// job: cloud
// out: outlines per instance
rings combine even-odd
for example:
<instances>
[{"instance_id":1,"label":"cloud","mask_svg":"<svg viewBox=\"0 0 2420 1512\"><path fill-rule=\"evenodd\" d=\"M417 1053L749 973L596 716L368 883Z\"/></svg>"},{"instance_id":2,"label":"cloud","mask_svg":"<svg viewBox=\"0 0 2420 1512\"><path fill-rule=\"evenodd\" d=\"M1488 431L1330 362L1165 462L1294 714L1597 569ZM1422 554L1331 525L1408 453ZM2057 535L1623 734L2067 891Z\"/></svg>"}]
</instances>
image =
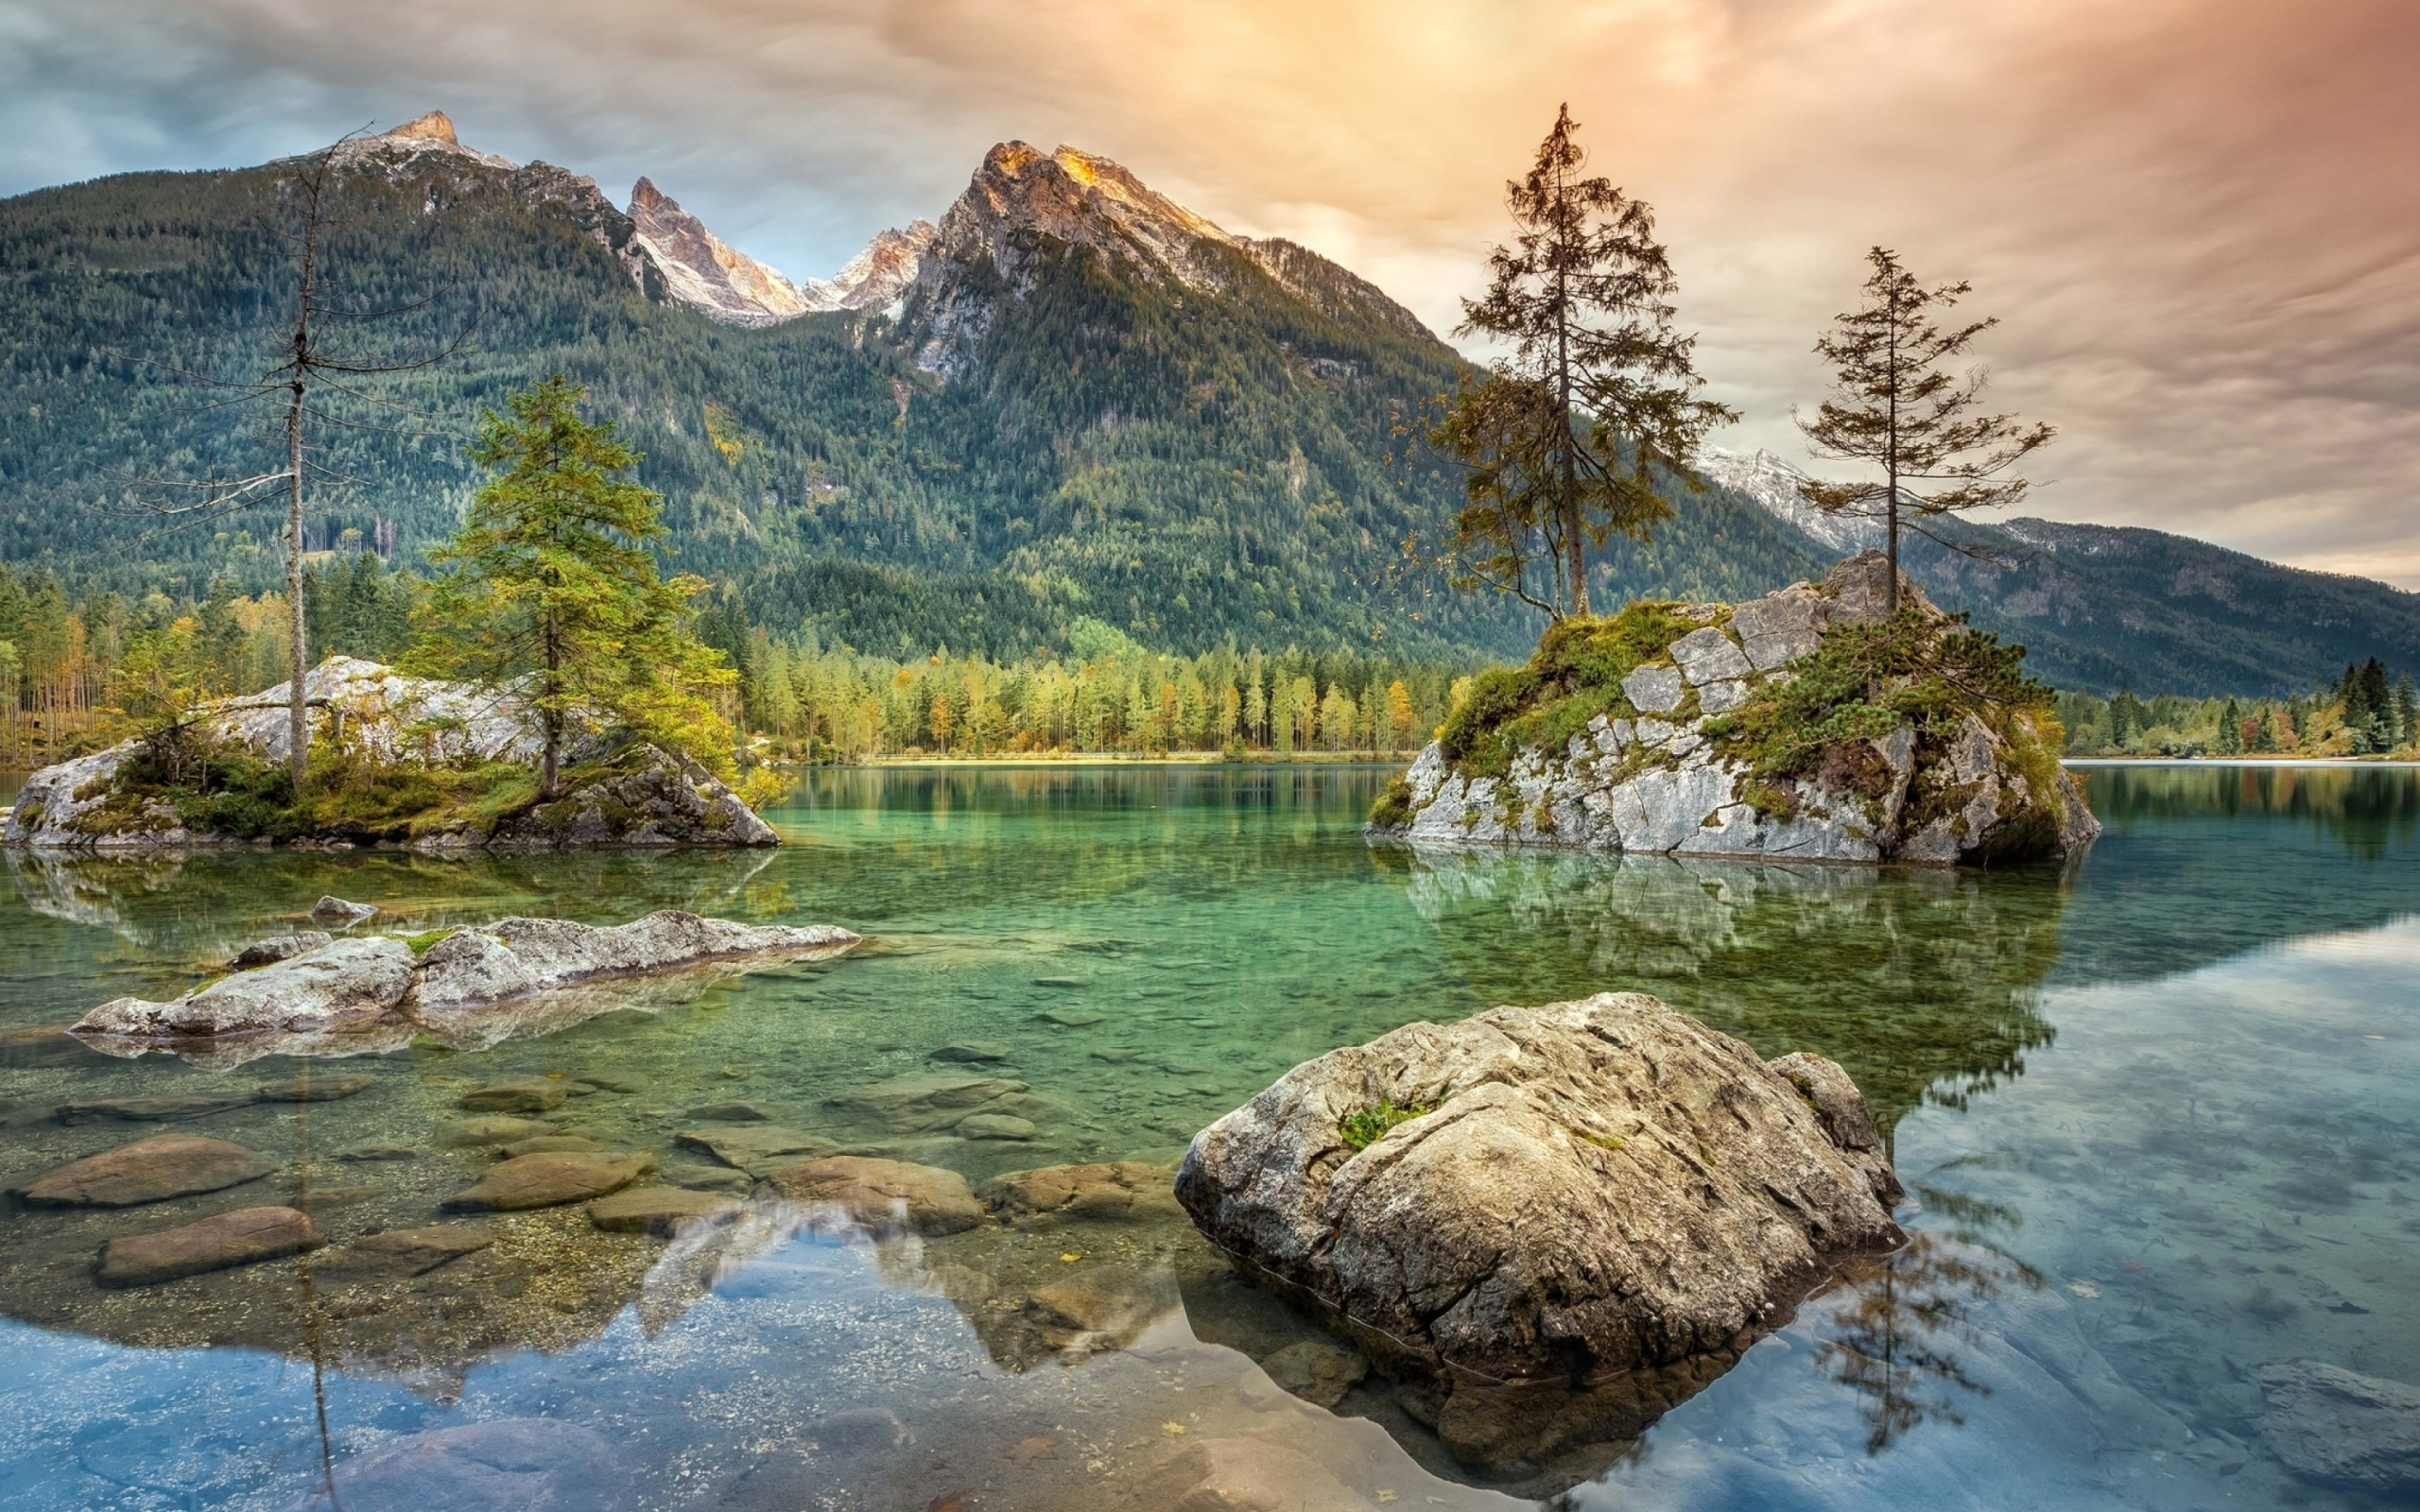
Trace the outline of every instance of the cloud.
<instances>
[{"instance_id":1,"label":"cloud","mask_svg":"<svg viewBox=\"0 0 2420 1512\"><path fill-rule=\"evenodd\" d=\"M678 8L631 0L431 0L372 9L320 0L22 0L0 14L0 192L130 168L253 163L363 124L445 108L475 146L590 171L616 194L645 172L736 244L796 274L829 272L878 228L942 209L990 144L1011 136L1105 152L1223 225L1297 237L1357 267L1443 330L1501 227L1500 190L1567 98L1603 171L1657 205L1716 389L1749 415L1725 441L1800 455L1788 411L1822 391L1812 336L1853 296L1867 245L1892 244L1927 278L1973 280L1973 308L2004 318L1984 343L2001 402L2062 427L2028 507L2061 518L2159 525L2273 557L2420 583L2420 189L2406 162L2420 113L2406 70L2420 49L2420 13L2399 0L2139 0L2122 7L2069 0L699 0Z\"/></svg>"}]
</instances>

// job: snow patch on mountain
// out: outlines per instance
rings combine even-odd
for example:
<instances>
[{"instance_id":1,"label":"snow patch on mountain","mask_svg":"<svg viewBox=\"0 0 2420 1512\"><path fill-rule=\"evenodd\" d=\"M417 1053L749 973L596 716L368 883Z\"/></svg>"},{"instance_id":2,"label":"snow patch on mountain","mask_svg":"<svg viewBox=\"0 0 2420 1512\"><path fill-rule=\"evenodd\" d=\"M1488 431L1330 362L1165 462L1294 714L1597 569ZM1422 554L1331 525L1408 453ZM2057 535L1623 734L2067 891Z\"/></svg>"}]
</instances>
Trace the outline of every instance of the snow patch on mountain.
<instances>
[{"instance_id":1,"label":"snow patch on mountain","mask_svg":"<svg viewBox=\"0 0 2420 1512\"><path fill-rule=\"evenodd\" d=\"M1809 478L1803 471L1767 450L1743 453L1710 446L1701 453L1697 468L1708 480L1751 499L1777 519L1810 537L1829 550L1848 556L1881 542L1886 531L1879 521L1824 513L1810 507L1800 489Z\"/></svg>"},{"instance_id":2,"label":"snow patch on mountain","mask_svg":"<svg viewBox=\"0 0 2420 1512\"><path fill-rule=\"evenodd\" d=\"M643 176L634 187L628 213L636 229L637 240L661 271L666 296L728 324L753 327L775 325L814 310L834 307L818 301L775 269L729 246Z\"/></svg>"}]
</instances>

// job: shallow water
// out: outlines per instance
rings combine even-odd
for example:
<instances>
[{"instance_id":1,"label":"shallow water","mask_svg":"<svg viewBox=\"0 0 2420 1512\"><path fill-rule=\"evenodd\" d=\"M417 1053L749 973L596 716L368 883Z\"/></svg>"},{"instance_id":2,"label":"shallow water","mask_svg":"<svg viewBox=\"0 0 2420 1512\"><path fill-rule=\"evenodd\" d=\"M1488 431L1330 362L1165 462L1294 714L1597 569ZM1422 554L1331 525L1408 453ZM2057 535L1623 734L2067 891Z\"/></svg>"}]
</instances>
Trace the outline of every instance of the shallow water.
<instances>
[{"instance_id":1,"label":"shallow water","mask_svg":"<svg viewBox=\"0 0 2420 1512\"><path fill-rule=\"evenodd\" d=\"M1234 1446L1305 1505L1497 1505L1563 1488L1577 1506L2370 1506L2289 1471L2261 1433L2260 1365L2310 1358L2420 1385L2420 1291L2404 1258L2420 1233L2420 773L2218 768L2095 771L2090 782L2111 830L2081 869L1962 874L1370 850L1356 832L1376 768L1086 768L817 773L776 820L789 844L774 855L431 860L368 853L12 864L13 896L0 891L0 1031L59 1024L110 995L172 993L325 891L383 905L374 927L416 931L522 911L615 922L655 906L857 928L870 943L843 959L632 998L585 1022L470 1051L425 1043L306 1069L373 1079L338 1102L245 1105L171 1124L57 1120L61 1105L248 1088L298 1071L275 1058L230 1069L109 1059L41 1038L0 1041L0 1185L165 1128L236 1141L280 1161L277 1174L222 1193L110 1211L0 1213L0 1502L34 1508L327 1505L491 1505L915 1508L1162 1505ZM1225 1268L1169 1215L871 1245L759 1205L734 1228L673 1242L595 1232L578 1206L480 1220L493 1246L414 1278L357 1278L337 1263L361 1234L424 1224L492 1156L442 1143L464 1091L510 1074L599 1079L539 1121L658 1160L668 1180L740 1192L749 1178L675 1139L716 1124L688 1110L744 1101L781 1127L985 1177L1082 1160L1172 1161L1194 1131L1300 1060L1409 1022L1620 987L1651 989L1772 1055L1814 1048L1848 1065L1892 1128L1918 1241L1888 1263L1857 1267L1636 1441L1568 1442L1484 1473L1455 1464L1379 1382L1362 1381L1329 1413L1274 1390L1255 1361L1320 1335ZM100 1242L295 1194L301 1179L329 1250L127 1292L94 1284ZM1034 1139L977 1141L868 1124L844 1094L888 1078L941 1073L1014 1079ZM1000 1051L998 1061L935 1062L949 1044ZM384 1143L410 1159L337 1160Z\"/></svg>"}]
</instances>

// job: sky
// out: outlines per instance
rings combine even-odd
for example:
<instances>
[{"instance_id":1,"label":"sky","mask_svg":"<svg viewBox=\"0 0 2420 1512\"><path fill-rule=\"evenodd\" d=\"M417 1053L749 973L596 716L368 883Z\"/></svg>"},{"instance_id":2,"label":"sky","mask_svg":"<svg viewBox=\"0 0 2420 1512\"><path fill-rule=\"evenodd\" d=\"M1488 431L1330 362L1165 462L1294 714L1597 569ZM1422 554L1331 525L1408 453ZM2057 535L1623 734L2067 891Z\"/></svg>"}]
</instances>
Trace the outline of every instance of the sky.
<instances>
[{"instance_id":1,"label":"sky","mask_svg":"<svg viewBox=\"0 0 2420 1512\"><path fill-rule=\"evenodd\" d=\"M1502 192L1567 100L1599 171L1655 207L1712 392L1744 413L1717 443L1811 465L1790 417L1824 395L1815 335L1854 300L1869 247L1891 246L1927 282L1971 281L1965 311L2001 320L1978 345L1997 406L2059 427L2018 513L2174 530L2279 560L2420 586L2420 10L2411 0L0 0L0 195L136 168L245 165L441 108L471 146L590 172L618 198L645 173L735 246L796 277L832 273L878 229L942 213L992 144L1011 138L1103 153L1234 232L1290 235L1371 278L1445 333L1506 227Z\"/></svg>"}]
</instances>

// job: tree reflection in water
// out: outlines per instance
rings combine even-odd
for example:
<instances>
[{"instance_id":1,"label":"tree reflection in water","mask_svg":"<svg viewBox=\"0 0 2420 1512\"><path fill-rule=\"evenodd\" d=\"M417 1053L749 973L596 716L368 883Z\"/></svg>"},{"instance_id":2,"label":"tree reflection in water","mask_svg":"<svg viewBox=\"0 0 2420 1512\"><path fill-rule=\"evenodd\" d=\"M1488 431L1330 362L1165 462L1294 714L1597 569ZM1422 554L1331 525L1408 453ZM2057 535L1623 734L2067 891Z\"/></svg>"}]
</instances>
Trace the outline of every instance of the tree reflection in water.
<instances>
[{"instance_id":1,"label":"tree reflection in water","mask_svg":"<svg viewBox=\"0 0 2420 1512\"><path fill-rule=\"evenodd\" d=\"M1962 1425L1962 1396L1990 1394L1962 1365L1962 1351L1979 1338L1972 1321L1975 1311L2010 1285L2038 1287L2039 1280L2028 1269L1992 1251L1920 1230L1899 1250L1888 1256L1858 1259L1841 1266L1840 1290L1831 1296L1829 1316L1819 1324L1818 1364L1827 1376L1861 1396L1868 1455L1878 1455L1902 1435L1928 1419Z\"/></svg>"}]
</instances>

